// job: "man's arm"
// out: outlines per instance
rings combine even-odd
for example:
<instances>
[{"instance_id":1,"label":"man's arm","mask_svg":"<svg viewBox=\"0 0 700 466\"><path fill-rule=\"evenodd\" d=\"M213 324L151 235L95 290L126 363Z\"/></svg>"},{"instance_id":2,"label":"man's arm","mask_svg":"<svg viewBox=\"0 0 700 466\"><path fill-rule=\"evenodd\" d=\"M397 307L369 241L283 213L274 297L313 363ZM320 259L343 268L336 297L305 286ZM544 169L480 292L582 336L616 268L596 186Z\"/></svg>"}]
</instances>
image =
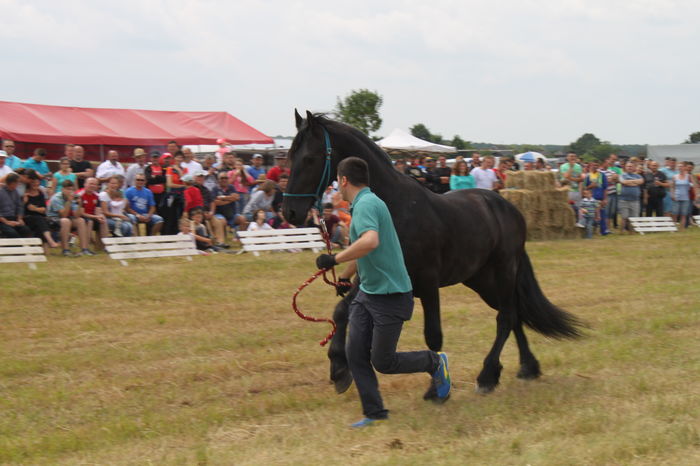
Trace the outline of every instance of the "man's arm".
<instances>
[{"instance_id":1,"label":"man's arm","mask_svg":"<svg viewBox=\"0 0 700 466\"><path fill-rule=\"evenodd\" d=\"M378 247L380 243L379 240L378 232L373 230L369 230L364 233L346 249L337 254L335 257L337 263L353 261L357 259L365 256Z\"/></svg>"}]
</instances>

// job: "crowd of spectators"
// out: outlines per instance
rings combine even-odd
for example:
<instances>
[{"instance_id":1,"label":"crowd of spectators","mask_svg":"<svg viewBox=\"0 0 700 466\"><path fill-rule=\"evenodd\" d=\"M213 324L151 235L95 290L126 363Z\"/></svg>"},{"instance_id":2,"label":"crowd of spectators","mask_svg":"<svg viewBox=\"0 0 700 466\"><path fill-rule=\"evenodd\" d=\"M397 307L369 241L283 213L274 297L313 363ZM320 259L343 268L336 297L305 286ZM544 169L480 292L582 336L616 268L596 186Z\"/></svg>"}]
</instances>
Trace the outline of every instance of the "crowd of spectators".
<instances>
[{"instance_id":1,"label":"crowd of spectators","mask_svg":"<svg viewBox=\"0 0 700 466\"><path fill-rule=\"evenodd\" d=\"M93 255L96 250L103 249L102 238L113 236L176 234L192 236L201 251L209 253L228 249L240 230L295 228L284 218L281 207L289 175L285 155L275 156L275 165L267 169L260 154L253 155L248 166L223 142L216 153L198 161L191 150L171 140L165 153L147 152L139 147L133 151L134 162L125 168L117 150L109 150L105 161L96 166L86 159L82 146L68 144L55 172L51 171L45 160L46 150L38 148L25 160L16 155L14 141L4 140L0 152L0 237L38 237L47 248L61 248L64 256ZM505 181L510 170L555 171L558 185L568 188L569 202L576 214L577 225L586 229L586 237L592 237L594 230L606 236L615 230L629 231L628 218L641 215L671 216L683 229L692 222L691 215L698 212L700 176L692 174L694 164L667 158L662 169L656 161L633 158L621 160L613 153L606 160L584 163L573 153L567 154L565 163L550 167L544 159L517 161L512 156L474 154L468 159L458 156L449 166L446 157L417 157L395 160L395 169L411 177L435 193L441 194L452 190L478 188L498 191L505 188ZM324 192L322 213L312 207L303 226L320 226L323 219L335 248L347 247L351 208L332 185Z\"/></svg>"}]
</instances>

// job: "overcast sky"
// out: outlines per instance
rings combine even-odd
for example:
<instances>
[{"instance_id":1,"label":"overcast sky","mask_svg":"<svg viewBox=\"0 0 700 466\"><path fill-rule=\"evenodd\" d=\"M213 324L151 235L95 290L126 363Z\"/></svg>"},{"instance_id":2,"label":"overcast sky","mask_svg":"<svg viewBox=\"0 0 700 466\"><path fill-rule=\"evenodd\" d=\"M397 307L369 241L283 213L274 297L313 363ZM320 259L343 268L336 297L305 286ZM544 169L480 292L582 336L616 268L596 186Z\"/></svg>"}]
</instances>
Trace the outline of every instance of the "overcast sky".
<instances>
[{"instance_id":1,"label":"overcast sky","mask_svg":"<svg viewBox=\"0 0 700 466\"><path fill-rule=\"evenodd\" d=\"M337 99L360 87L376 91L384 97L380 135L420 123L450 139L456 133L466 140L505 143L569 143L587 131L614 143L680 143L700 127L700 0L584 0L384 1L380 0L328 1L244 1L184 0L58 1L0 0L0 50L5 67L0 79L0 100L58 105L176 110L227 111L268 135L294 135L293 110L331 111Z\"/></svg>"}]
</instances>

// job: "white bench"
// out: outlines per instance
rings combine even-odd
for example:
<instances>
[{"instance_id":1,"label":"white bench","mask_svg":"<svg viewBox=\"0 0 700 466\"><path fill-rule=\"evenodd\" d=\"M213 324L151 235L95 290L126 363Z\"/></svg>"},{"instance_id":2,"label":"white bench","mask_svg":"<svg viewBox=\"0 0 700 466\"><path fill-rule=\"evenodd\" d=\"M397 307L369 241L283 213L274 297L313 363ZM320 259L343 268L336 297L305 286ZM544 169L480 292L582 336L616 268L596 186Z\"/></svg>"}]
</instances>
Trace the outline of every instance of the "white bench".
<instances>
[{"instance_id":1,"label":"white bench","mask_svg":"<svg viewBox=\"0 0 700 466\"><path fill-rule=\"evenodd\" d=\"M246 231L239 231L237 234L243 247L242 252L252 252L255 256L259 256L259 251L274 250L301 249L311 249L315 252L325 249L326 245L318 228L313 227L311 228L297 228L270 230Z\"/></svg>"},{"instance_id":2,"label":"white bench","mask_svg":"<svg viewBox=\"0 0 700 466\"><path fill-rule=\"evenodd\" d=\"M697 215L692 217L696 226L700 227L700 215Z\"/></svg>"},{"instance_id":3,"label":"white bench","mask_svg":"<svg viewBox=\"0 0 700 466\"><path fill-rule=\"evenodd\" d=\"M47 261L41 240L38 238L8 238L6 239L0 239L0 263L18 263L20 262L27 263L30 269L36 269L36 262L45 262Z\"/></svg>"},{"instance_id":4,"label":"white bench","mask_svg":"<svg viewBox=\"0 0 700 466\"><path fill-rule=\"evenodd\" d=\"M191 261L191 256L199 254L194 239L188 236L178 235L164 235L160 236L145 236L117 237L103 238L102 240L111 259L120 260L122 265L127 266L126 260L131 259L184 256Z\"/></svg>"},{"instance_id":5,"label":"white bench","mask_svg":"<svg viewBox=\"0 0 700 466\"><path fill-rule=\"evenodd\" d=\"M643 234L653 232L674 232L678 231L677 226L671 217L630 217L629 220L633 229L637 232L643 235Z\"/></svg>"}]
</instances>

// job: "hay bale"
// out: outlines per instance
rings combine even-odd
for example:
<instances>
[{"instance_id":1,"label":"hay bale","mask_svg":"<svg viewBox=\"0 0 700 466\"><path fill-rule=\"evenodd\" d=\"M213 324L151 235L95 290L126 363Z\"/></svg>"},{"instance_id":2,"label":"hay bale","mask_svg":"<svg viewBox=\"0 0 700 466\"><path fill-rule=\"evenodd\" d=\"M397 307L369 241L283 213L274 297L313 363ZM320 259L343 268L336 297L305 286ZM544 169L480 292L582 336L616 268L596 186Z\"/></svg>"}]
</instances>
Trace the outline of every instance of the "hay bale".
<instances>
[{"instance_id":1,"label":"hay bale","mask_svg":"<svg viewBox=\"0 0 700 466\"><path fill-rule=\"evenodd\" d=\"M515 189L524 189L525 185L524 180L524 171L508 171L506 174L505 187Z\"/></svg>"},{"instance_id":2,"label":"hay bale","mask_svg":"<svg viewBox=\"0 0 700 466\"><path fill-rule=\"evenodd\" d=\"M552 190L556 186L554 173L550 171L523 171L524 180L523 181L523 188L538 191Z\"/></svg>"}]
</instances>

